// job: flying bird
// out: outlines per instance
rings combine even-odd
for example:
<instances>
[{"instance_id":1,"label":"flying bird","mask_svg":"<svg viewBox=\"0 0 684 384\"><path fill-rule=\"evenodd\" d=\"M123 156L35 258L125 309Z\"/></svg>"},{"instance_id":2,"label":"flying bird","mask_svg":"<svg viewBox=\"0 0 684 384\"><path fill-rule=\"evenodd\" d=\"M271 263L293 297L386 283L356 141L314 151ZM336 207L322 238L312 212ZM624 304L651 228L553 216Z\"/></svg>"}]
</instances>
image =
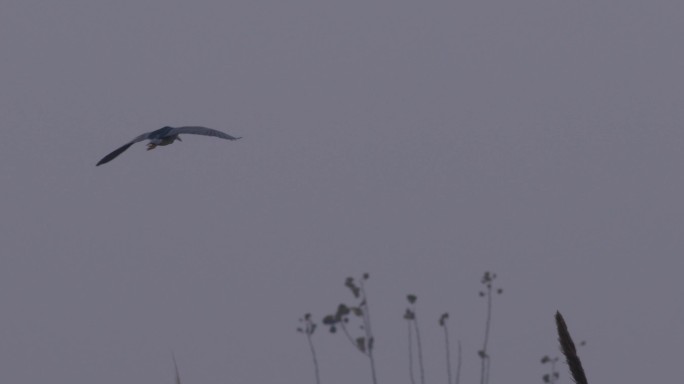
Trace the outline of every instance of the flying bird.
<instances>
[{"instance_id":1,"label":"flying bird","mask_svg":"<svg viewBox=\"0 0 684 384\"><path fill-rule=\"evenodd\" d=\"M144 140L149 140L147 147L148 151L160 146L165 146L171 144L176 140L181 141L179 134L193 134L217 137L232 141L240 139L242 137L234 137L223 132L217 130L199 126L194 126L172 127L166 126L157 130L139 135L131 141L115 150L104 157L95 165L98 166L109 162L128 149L131 145Z\"/></svg>"}]
</instances>

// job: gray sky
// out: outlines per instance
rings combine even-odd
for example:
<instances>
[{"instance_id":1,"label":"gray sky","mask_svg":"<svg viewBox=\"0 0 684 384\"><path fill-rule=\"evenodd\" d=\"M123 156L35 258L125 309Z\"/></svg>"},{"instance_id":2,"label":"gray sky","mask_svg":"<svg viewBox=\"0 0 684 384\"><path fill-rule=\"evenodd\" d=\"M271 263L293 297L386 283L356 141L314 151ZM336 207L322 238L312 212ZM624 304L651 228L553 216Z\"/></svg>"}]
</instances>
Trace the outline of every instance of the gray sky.
<instances>
[{"instance_id":1,"label":"gray sky","mask_svg":"<svg viewBox=\"0 0 684 384\"><path fill-rule=\"evenodd\" d=\"M681 276L684 266L682 163L684 159L682 49L684 5L681 1L589 0L345 1L4 1L0 3L0 119L3 136L0 142L0 381L10 383L167 383L173 380L171 349L176 353L184 383L313 383L313 371L304 338L295 332L299 316L310 311L318 319L350 296L342 284L345 277L368 272L380 383L408 383L404 294L417 293L429 383L445 382L439 314L449 310L453 337L463 340L465 383L477 380L485 304L477 295L481 273L493 269L504 292L494 304L491 383L541 383L541 356L557 352L552 314L561 309L575 338L589 341L580 351L590 382L643 383L678 378L684 338ZM148 153L139 143L111 163L95 168L98 159L140 133L167 125L207 125L245 138L237 143L197 136ZM369 382L368 363L339 336L322 332L316 335L323 383Z\"/></svg>"}]
</instances>

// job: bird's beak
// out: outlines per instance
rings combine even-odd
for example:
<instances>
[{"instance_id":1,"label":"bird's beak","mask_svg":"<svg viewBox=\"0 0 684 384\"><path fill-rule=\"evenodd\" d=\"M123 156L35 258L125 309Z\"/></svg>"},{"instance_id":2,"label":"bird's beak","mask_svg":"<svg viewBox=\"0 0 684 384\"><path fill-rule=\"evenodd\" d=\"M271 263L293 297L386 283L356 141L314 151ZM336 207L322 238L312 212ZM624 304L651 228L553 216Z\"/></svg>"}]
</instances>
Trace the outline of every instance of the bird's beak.
<instances>
[{"instance_id":1,"label":"bird's beak","mask_svg":"<svg viewBox=\"0 0 684 384\"><path fill-rule=\"evenodd\" d=\"M181 141L182 141L180 137L176 137L176 140Z\"/></svg>"}]
</instances>

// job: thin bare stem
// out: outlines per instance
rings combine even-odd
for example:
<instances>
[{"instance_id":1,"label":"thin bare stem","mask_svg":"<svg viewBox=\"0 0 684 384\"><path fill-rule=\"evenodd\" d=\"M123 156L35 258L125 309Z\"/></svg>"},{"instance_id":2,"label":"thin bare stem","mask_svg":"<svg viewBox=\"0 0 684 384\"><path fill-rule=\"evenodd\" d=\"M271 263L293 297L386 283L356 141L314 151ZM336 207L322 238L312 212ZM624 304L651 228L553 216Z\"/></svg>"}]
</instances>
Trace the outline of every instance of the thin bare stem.
<instances>
[{"instance_id":1,"label":"thin bare stem","mask_svg":"<svg viewBox=\"0 0 684 384\"><path fill-rule=\"evenodd\" d=\"M414 363L413 362L413 336L412 331L413 327L410 320L407 321L408 329L408 335L409 357L409 372L411 383L412 384L416 384L415 379L413 368Z\"/></svg>"},{"instance_id":2,"label":"thin bare stem","mask_svg":"<svg viewBox=\"0 0 684 384\"><path fill-rule=\"evenodd\" d=\"M489 339L490 327L491 323L492 301L492 286L490 282L487 286L487 308L483 346L480 352L481 362L481 377L480 384L488 384L488 363L489 357L487 353L487 347Z\"/></svg>"},{"instance_id":3,"label":"thin bare stem","mask_svg":"<svg viewBox=\"0 0 684 384\"><path fill-rule=\"evenodd\" d=\"M178 366L176 360L175 355L172 351L172 358L174 366L175 376L175 380L176 384L181 384L181 381Z\"/></svg>"},{"instance_id":4,"label":"thin bare stem","mask_svg":"<svg viewBox=\"0 0 684 384\"><path fill-rule=\"evenodd\" d=\"M493 289L493 283L497 276L487 270L482 278L481 283L486 286L486 290L480 292L480 296L482 297L486 296L487 300L487 306L485 326L485 331L482 349L478 353L481 359L481 375L480 384L488 384L491 370L491 358L487 349L490 335L492 312L493 293L500 294L504 291L501 288Z\"/></svg>"},{"instance_id":5,"label":"thin bare stem","mask_svg":"<svg viewBox=\"0 0 684 384\"><path fill-rule=\"evenodd\" d=\"M371 367L373 384L377 384L377 379L375 363L373 352L374 348L374 339L371 326L370 316L369 309L368 300L364 286L364 282L365 278L361 278L359 286L364 304L363 316L364 332L365 330L367 348L366 348L370 363Z\"/></svg>"},{"instance_id":6,"label":"thin bare stem","mask_svg":"<svg viewBox=\"0 0 684 384\"><path fill-rule=\"evenodd\" d=\"M312 339L312 333L307 331L306 335L309 346L312 356L312 358L315 370L315 374L316 384L320 384L320 378L319 367L316 353L314 345Z\"/></svg>"},{"instance_id":7,"label":"thin bare stem","mask_svg":"<svg viewBox=\"0 0 684 384\"><path fill-rule=\"evenodd\" d=\"M457 345L458 353L457 360L456 377L455 384L460 384L460 378L462 362L462 351L461 342L462 341L458 340Z\"/></svg>"},{"instance_id":8,"label":"thin bare stem","mask_svg":"<svg viewBox=\"0 0 684 384\"><path fill-rule=\"evenodd\" d=\"M420 372L421 384L425 384L425 375L423 358L422 347L420 332L417 320L417 315L414 310L414 317L412 321L414 325L416 336L417 347L418 357L419 368Z\"/></svg>"},{"instance_id":9,"label":"thin bare stem","mask_svg":"<svg viewBox=\"0 0 684 384\"><path fill-rule=\"evenodd\" d=\"M453 384L452 378L451 357L451 352L450 343L449 339L448 326L446 322L445 321L443 325L445 340L446 357L447 375L447 384Z\"/></svg>"},{"instance_id":10,"label":"thin bare stem","mask_svg":"<svg viewBox=\"0 0 684 384\"><path fill-rule=\"evenodd\" d=\"M314 346L312 337L314 333L317 328L317 324L313 320L310 313L306 313L303 317L299 319L301 326L297 328L297 332L302 333L306 336L307 341L313 361L316 384L320 384L320 379L319 366L316 351Z\"/></svg>"},{"instance_id":11,"label":"thin bare stem","mask_svg":"<svg viewBox=\"0 0 684 384\"><path fill-rule=\"evenodd\" d=\"M556 360L551 360L550 365L551 363L551 373L549 377L550 379L550 383L553 384L557 381Z\"/></svg>"},{"instance_id":12,"label":"thin bare stem","mask_svg":"<svg viewBox=\"0 0 684 384\"><path fill-rule=\"evenodd\" d=\"M370 362L372 374L372 380L374 384L377 384L377 378L375 364L374 358L372 353L369 349L369 353L368 354Z\"/></svg>"},{"instance_id":13,"label":"thin bare stem","mask_svg":"<svg viewBox=\"0 0 684 384\"><path fill-rule=\"evenodd\" d=\"M358 346L350 334L345 325L344 322L340 322L340 327L342 328L343 332L348 340L354 347L354 348L358 349ZM363 353L366 353L362 351L360 351Z\"/></svg>"}]
</instances>

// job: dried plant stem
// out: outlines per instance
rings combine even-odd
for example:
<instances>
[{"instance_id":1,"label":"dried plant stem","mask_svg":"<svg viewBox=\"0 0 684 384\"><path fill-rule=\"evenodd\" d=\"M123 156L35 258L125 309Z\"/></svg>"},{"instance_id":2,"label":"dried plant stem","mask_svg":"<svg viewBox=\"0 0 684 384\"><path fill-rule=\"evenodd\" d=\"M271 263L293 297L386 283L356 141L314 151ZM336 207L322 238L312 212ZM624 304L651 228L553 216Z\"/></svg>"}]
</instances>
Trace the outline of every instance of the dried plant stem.
<instances>
[{"instance_id":1,"label":"dried plant stem","mask_svg":"<svg viewBox=\"0 0 684 384\"><path fill-rule=\"evenodd\" d=\"M412 384L416 384L415 379L413 368L414 363L413 362L413 325L412 327L411 321L407 321L408 329L408 335L409 357L409 372L411 383Z\"/></svg>"},{"instance_id":2,"label":"dried plant stem","mask_svg":"<svg viewBox=\"0 0 684 384\"><path fill-rule=\"evenodd\" d=\"M306 334L308 343L312 356L312 358L315 370L315 374L316 384L320 384L320 380L319 367L316 353L314 345L312 340L312 336L311 333L307 332Z\"/></svg>"},{"instance_id":3,"label":"dried plant stem","mask_svg":"<svg viewBox=\"0 0 684 384\"><path fill-rule=\"evenodd\" d=\"M361 279L359 287L363 299L363 303L364 308L362 317L363 321L367 347L366 349L366 353L369 358L370 364L371 366L372 380L374 384L377 384L377 379L375 363L373 352L374 348L374 339L372 331L370 317L368 301L364 286L364 279Z\"/></svg>"},{"instance_id":4,"label":"dried plant stem","mask_svg":"<svg viewBox=\"0 0 684 384\"><path fill-rule=\"evenodd\" d=\"M566 324L561 314L557 311L555 318L559 336L559 340L563 354L565 355L568 366L574 381L578 384L588 384L581 362L577 353L575 345L571 337Z\"/></svg>"},{"instance_id":5,"label":"dried plant stem","mask_svg":"<svg viewBox=\"0 0 684 384\"><path fill-rule=\"evenodd\" d=\"M443 328L444 329L445 343L446 354L447 378L447 384L453 384L452 378L451 359L451 351L449 338L448 327L448 326L445 322Z\"/></svg>"},{"instance_id":6,"label":"dried plant stem","mask_svg":"<svg viewBox=\"0 0 684 384\"><path fill-rule=\"evenodd\" d=\"M178 366L176 360L175 355L172 351L172 358L174 366L175 376L175 383L177 384L181 384L181 381Z\"/></svg>"},{"instance_id":7,"label":"dried plant stem","mask_svg":"<svg viewBox=\"0 0 684 384\"><path fill-rule=\"evenodd\" d=\"M372 380L374 384L377 384L377 377L376 373L375 362L372 350L369 349L368 354L369 359L371 367L372 376Z\"/></svg>"},{"instance_id":8,"label":"dried plant stem","mask_svg":"<svg viewBox=\"0 0 684 384\"><path fill-rule=\"evenodd\" d=\"M483 344L480 355L481 359L481 377L480 384L487 384L489 380L489 356L487 353L487 348L489 337L491 323L492 301L492 287L490 283L487 287L487 310L485 326L485 332Z\"/></svg>"},{"instance_id":9,"label":"dried plant stem","mask_svg":"<svg viewBox=\"0 0 684 384\"><path fill-rule=\"evenodd\" d=\"M422 345L421 341L420 332L417 320L417 315L414 311L414 318L412 321L414 325L416 336L417 347L418 357L419 368L420 372L421 384L425 384L425 377L423 357L422 349Z\"/></svg>"},{"instance_id":10,"label":"dried plant stem","mask_svg":"<svg viewBox=\"0 0 684 384\"><path fill-rule=\"evenodd\" d=\"M550 361L551 368L551 372L549 376L550 383L553 384L558 380L556 374L557 376L556 365L556 359Z\"/></svg>"},{"instance_id":11,"label":"dried plant stem","mask_svg":"<svg viewBox=\"0 0 684 384\"><path fill-rule=\"evenodd\" d=\"M358 349L358 345L355 342L345 325L343 321L341 324L340 322L340 327L348 340L352 345L353 347Z\"/></svg>"},{"instance_id":12,"label":"dried plant stem","mask_svg":"<svg viewBox=\"0 0 684 384\"><path fill-rule=\"evenodd\" d=\"M460 378L462 362L462 351L461 342L459 339L457 342L457 351L458 349L457 358L457 362L456 375L455 384L460 384Z\"/></svg>"}]
</instances>

